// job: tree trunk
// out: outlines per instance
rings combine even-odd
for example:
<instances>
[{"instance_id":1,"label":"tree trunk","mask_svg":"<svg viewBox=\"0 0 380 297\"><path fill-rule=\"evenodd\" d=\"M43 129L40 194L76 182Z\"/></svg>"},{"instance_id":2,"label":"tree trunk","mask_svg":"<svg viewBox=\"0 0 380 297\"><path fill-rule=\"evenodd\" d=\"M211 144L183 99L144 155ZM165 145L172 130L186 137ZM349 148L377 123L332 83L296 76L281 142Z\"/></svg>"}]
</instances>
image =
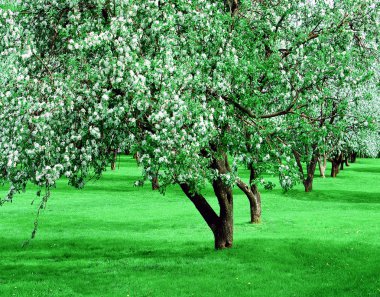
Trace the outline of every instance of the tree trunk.
<instances>
[{"instance_id":1,"label":"tree trunk","mask_svg":"<svg viewBox=\"0 0 380 297\"><path fill-rule=\"evenodd\" d=\"M215 249L221 249L228 248L232 247L233 239L233 202L232 189L224 184L224 182L218 177L213 183L214 191L218 199L219 204L220 208L220 213L218 221L215 230L213 230L215 241Z\"/></svg>"},{"instance_id":2,"label":"tree trunk","mask_svg":"<svg viewBox=\"0 0 380 297\"><path fill-rule=\"evenodd\" d=\"M157 174L153 176L152 179L152 190L158 190L160 188L158 178L158 174Z\"/></svg>"},{"instance_id":3,"label":"tree trunk","mask_svg":"<svg viewBox=\"0 0 380 297\"><path fill-rule=\"evenodd\" d=\"M233 199L232 188L224 183L221 177L217 177L212 184L214 191L219 203L220 211L219 217L207 201L201 194L191 191L191 187L185 183L180 184L182 190L195 206L213 232L215 243L215 249L222 249L232 247L233 239ZM226 155L224 154L222 159L213 159L211 166L212 168L217 170L219 174L225 174L230 171Z\"/></svg>"},{"instance_id":4,"label":"tree trunk","mask_svg":"<svg viewBox=\"0 0 380 297\"><path fill-rule=\"evenodd\" d=\"M304 186L305 190L305 192L310 192L312 191L313 181L309 179L307 179L303 181Z\"/></svg>"},{"instance_id":5,"label":"tree trunk","mask_svg":"<svg viewBox=\"0 0 380 297\"><path fill-rule=\"evenodd\" d=\"M323 178L325 178L325 173L327 165L327 161L326 154L322 155L324 156L321 156L318 160L320 175Z\"/></svg>"},{"instance_id":6,"label":"tree trunk","mask_svg":"<svg viewBox=\"0 0 380 297\"><path fill-rule=\"evenodd\" d=\"M140 161L140 153L138 152L136 152L133 156L133 157L136 161L138 165Z\"/></svg>"},{"instance_id":7,"label":"tree trunk","mask_svg":"<svg viewBox=\"0 0 380 297\"><path fill-rule=\"evenodd\" d=\"M341 164L340 165L340 170L343 170L344 168L344 166L345 164L348 168L349 165L348 160L348 156L343 154L342 152Z\"/></svg>"},{"instance_id":8,"label":"tree trunk","mask_svg":"<svg viewBox=\"0 0 380 297\"><path fill-rule=\"evenodd\" d=\"M253 198L255 199L250 200L251 219L251 223L260 223L261 221L261 215L262 211L261 204L261 196L259 191L257 185L252 185L251 188L252 194L253 192Z\"/></svg>"},{"instance_id":9,"label":"tree trunk","mask_svg":"<svg viewBox=\"0 0 380 297\"><path fill-rule=\"evenodd\" d=\"M116 168L116 164L117 154L118 150L116 149L114 149L113 152L113 158L111 164L111 170L115 170Z\"/></svg>"},{"instance_id":10,"label":"tree trunk","mask_svg":"<svg viewBox=\"0 0 380 297\"><path fill-rule=\"evenodd\" d=\"M304 178L303 185L304 183L305 192L310 192L312 191L313 181L317 163L319 158L318 154L316 153L315 153L312 158L310 162L307 166L307 176L305 180Z\"/></svg>"},{"instance_id":11,"label":"tree trunk","mask_svg":"<svg viewBox=\"0 0 380 297\"><path fill-rule=\"evenodd\" d=\"M262 210L261 205L261 196L257 186L257 184L255 184L255 180L257 176L256 171L252 164L251 163L249 167L250 171L250 185L251 185L250 189L253 195L253 199L250 199L251 219L251 223L260 223L261 219L261 214Z\"/></svg>"},{"instance_id":12,"label":"tree trunk","mask_svg":"<svg viewBox=\"0 0 380 297\"><path fill-rule=\"evenodd\" d=\"M331 177L335 178L338 175L340 166L342 162L342 154L340 154L336 156L330 161L332 162Z\"/></svg>"},{"instance_id":13,"label":"tree trunk","mask_svg":"<svg viewBox=\"0 0 380 297\"><path fill-rule=\"evenodd\" d=\"M228 248L232 247L233 239L233 194L231 186L225 184L220 176L218 176L212 183L214 191L219 203L220 211L218 222L214 231L215 245L215 249L221 249ZM217 170L218 174L223 175L231 171L228 162L227 155L223 153L222 158L218 159L214 159L211 165L212 168Z\"/></svg>"},{"instance_id":14,"label":"tree trunk","mask_svg":"<svg viewBox=\"0 0 380 297\"><path fill-rule=\"evenodd\" d=\"M333 160L332 162L331 177L335 178L338 175L339 171L339 165L340 163Z\"/></svg>"},{"instance_id":15,"label":"tree trunk","mask_svg":"<svg viewBox=\"0 0 380 297\"><path fill-rule=\"evenodd\" d=\"M351 161L351 163L355 163L356 162L357 154L356 152L353 152L350 157Z\"/></svg>"},{"instance_id":16,"label":"tree trunk","mask_svg":"<svg viewBox=\"0 0 380 297\"><path fill-rule=\"evenodd\" d=\"M224 219L220 218L220 219L215 230L214 231L215 249L219 249L230 248L232 247L233 239L233 223L232 208L231 210L228 214Z\"/></svg>"},{"instance_id":17,"label":"tree trunk","mask_svg":"<svg viewBox=\"0 0 380 297\"><path fill-rule=\"evenodd\" d=\"M260 223L261 219L261 197L256 185L254 185L250 187L242 181L238 180L236 183L240 189L244 192L249 201L250 205L250 223Z\"/></svg>"}]
</instances>

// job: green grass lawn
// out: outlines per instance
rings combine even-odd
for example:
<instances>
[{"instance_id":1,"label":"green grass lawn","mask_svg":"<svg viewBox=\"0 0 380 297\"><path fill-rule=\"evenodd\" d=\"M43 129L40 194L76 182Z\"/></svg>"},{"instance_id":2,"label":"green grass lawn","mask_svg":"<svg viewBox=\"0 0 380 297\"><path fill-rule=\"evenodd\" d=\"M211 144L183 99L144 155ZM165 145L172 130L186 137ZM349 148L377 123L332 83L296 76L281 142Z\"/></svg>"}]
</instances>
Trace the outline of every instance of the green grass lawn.
<instances>
[{"instance_id":1,"label":"green grass lawn","mask_svg":"<svg viewBox=\"0 0 380 297\"><path fill-rule=\"evenodd\" d=\"M37 236L26 249L21 247L23 241L30 235L36 210L30 203L34 196L34 190L16 197L15 201L0 208L0 296L207 296L380 296L380 160L360 159L342 172L336 180L316 178L313 192L305 194L300 186L286 194L279 189L262 192L263 204L263 222L259 225L248 225L249 216L248 201L238 190L235 195L235 231L234 246L231 250L214 251L212 234L193 206L176 186L168 190L166 197L151 191L149 186L138 188L131 186L140 173L131 157L122 157L119 169L114 172L107 172L101 180L89 183L83 191L70 188L62 180L53 192L47 208L41 215Z\"/></svg>"}]
</instances>

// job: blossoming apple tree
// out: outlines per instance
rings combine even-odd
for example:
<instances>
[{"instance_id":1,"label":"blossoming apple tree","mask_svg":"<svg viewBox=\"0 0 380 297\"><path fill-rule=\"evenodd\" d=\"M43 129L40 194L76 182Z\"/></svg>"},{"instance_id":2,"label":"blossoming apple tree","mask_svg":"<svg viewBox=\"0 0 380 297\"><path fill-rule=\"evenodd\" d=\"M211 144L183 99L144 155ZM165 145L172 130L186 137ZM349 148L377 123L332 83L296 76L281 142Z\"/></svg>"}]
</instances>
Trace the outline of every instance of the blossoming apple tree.
<instances>
[{"instance_id":1,"label":"blossoming apple tree","mask_svg":"<svg viewBox=\"0 0 380 297\"><path fill-rule=\"evenodd\" d=\"M319 1L286 1L275 6L269 1L146 1L137 4L132 1L90 0L53 1L33 0L22 4L18 12L0 11L0 31L4 37L0 42L1 64L4 70L1 76L0 105L0 179L9 185L9 193L1 203L12 200L15 193L25 190L27 183L33 183L40 187L42 196L40 208L45 206L51 189L61 176L66 176L72 186L83 187L87 179L93 176L99 177L111 160L110 149L130 147L132 153L139 151L144 180L158 175L162 191L170 184L178 184L197 209L214 234L216 248L231 247L233 242L233 188L236 184L250 199L252 221L258 221L261 213L260 195L257 189L260 171L280 169L281 184L290 184L294 168L290 146L281 141L281 135L290 131L288 117L299 118L313 111L309 103L315 101L325 81L332 80L343 71L349 72L347 64L355 46L366 38L371 41L375 33L377 8L368 3ZM203 193L207 182L211 184L220 209L218 213L211 207ZM238 167L243 164L251 170L250 180L246 183L240 178Z\"/></svg>"}]
</instances>

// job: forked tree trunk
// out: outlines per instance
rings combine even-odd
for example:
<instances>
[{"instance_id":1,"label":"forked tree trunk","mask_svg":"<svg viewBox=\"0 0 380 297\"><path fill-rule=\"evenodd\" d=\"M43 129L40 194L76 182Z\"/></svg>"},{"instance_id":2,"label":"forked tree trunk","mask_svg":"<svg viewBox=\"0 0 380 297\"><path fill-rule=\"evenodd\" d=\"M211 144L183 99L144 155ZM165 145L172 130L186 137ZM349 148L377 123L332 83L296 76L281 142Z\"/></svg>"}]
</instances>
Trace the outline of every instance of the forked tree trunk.
<instances>
[{"instance_id":1,"label":"forked tree trunk","mask_svg":"<svg viewBox=\"0 0 380 297\"><path fill-rule=\"evenodd\" d=\"M195 206L206 222L212 231L214 236L215 246L216 249L232 248L233 240L233 197L232 188L224 183L220 177L219 177L214 180L212 184L214 191L219 203L220 211L219 217L207 201L201 194L193 192L188 184L184 183L180 184L182 190ZM219 174L224 174L230 171L230 169L228 165L227 156L225 156L219 160L213 160L211 167L214 169L218 170Z\"/></svg>"},{"instance_id":2,"label":"forked tree trunk","mask_svg":"<svg viewBox=\"0 0 380 297\"><path fill-rule=\"evenodd\" d=\"M318 160L320 175L321 177L325 178L325 173L327 165L327 161L326 154L322 155L324 156L321 156Z\"/></svg>"},{"instance_id":3,"label":"forked tree trunk","mask_svg":"<svg viewBox=\"0 0 380 297\"><path fill-rule=\"evenodd\" d=\"M182 184L180 185L183 191L196 207L212 231L214 236L215 249L223 249L232 247L233 241L233 210L232 189L223 185L221 180L216 180L213 184L215 194L218 198L220 209L220 215L218 216L203 196L198 193L193 193L187 184Z\"/></svg>"},{"instance_id":4,"label":"forked tree trunk","mask_svg":"<svg viewBox=\"0 0 380 297\"><path fill-rule=\"evenodd\" d=\"M301 155L297 150L293 149L293 154L296 160L297 165L302 179L305 190L305 192L310 192L312 191L313 181L317 163L318 163L319 158L319 154L317 150L317 146L316 144L312 146L313 153L312 158L307 165L306 171L306 175L305 175L302 162L301 159Z\"/></svg>"}]
</instances>

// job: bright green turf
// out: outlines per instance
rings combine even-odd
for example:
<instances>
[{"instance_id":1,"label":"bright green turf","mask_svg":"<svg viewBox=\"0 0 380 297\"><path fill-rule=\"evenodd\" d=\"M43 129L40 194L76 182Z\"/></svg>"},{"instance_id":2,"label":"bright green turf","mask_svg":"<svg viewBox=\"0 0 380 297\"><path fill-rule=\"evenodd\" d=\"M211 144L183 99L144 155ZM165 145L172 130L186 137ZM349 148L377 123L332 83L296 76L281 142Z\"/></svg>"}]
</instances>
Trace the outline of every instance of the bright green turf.
<instances>
[{"instance_id":1,"label":"bright green turf","mask_svg":"<svg viewBox=\"0 0 380 297\"><path fill-rule=\"evenodd\" d=\"M305 194L300 187L284 195L280 189L263 192L263 223L255 226L248 224L248 204L244 196L237 191L235 197L235 230L234 249L214 252L212 235L195 209L177 188L170 189L164 197L148 188L136 188L131 185L139 175L132 157L123 157L118 171L107 172L100 181L89 183L85 189L80 191L68 188L63 180L53 193L46 210L42 214L37 237L28 248L21 248L21 244L30 234L36 207L29 204L33 197L32 192L16 197L15 202L0 208L0 296L206 296L380 296L380 160L360 160L346 169L335 180L316 178L314 192Z\"/></svg>"}]
</instances>

